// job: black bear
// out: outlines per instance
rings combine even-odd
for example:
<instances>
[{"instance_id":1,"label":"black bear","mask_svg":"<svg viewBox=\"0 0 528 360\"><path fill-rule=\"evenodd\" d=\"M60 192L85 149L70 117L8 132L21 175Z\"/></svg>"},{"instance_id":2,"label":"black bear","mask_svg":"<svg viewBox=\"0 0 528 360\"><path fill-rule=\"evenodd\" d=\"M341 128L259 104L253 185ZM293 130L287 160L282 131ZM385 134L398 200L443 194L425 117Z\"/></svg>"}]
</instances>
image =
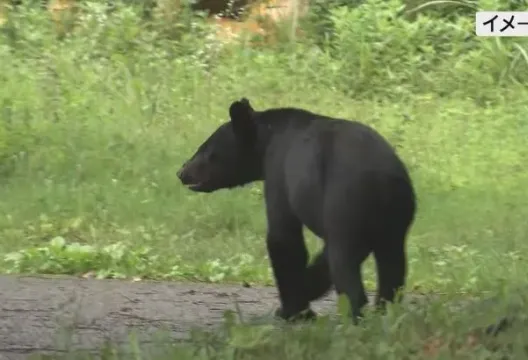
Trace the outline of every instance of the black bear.
<instances>
[{"instance_id":1,"label":"black bear","mask_svg":"<svg viewBox=\"0 0 528 360\"><path fill-rule=\"evenodd\" d=\"M267 247L281 303L275 315L287 320L316 316L310 307L310 302L324 296L333 286L339 295L345 293L350 302L353 319L357 322L363 307L368 303L361 274L361 265L370 253L374 254L378 274L377 307L383 309L386 301L393 302L397 291L404 286L407 269L405 239L414 219L416 208L415 192L407 169L389 143L371 127L355 121L328 117L297 108L274 108L261 111L254 110L246 98L232 103L229 109L230 120L218 127L176 174L191 191L208 192L240 186L263 179L267 221ZM303 236L303 225L325 241L323 249L308 267L308 255Z\"/></svg>"}]
</instances>

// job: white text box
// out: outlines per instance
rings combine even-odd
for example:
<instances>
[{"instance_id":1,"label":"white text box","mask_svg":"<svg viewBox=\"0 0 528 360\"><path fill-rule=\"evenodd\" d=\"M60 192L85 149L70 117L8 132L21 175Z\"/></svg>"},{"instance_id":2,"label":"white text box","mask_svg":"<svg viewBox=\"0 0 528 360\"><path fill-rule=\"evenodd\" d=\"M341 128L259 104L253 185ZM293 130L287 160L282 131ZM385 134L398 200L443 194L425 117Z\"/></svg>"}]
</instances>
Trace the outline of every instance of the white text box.
<instances>
[{"instance_id":1,"label":"white text box","mask_svg":"<svg viewBox=\"0 0 528 360\"><path fill-rule=\"evenodd\" d=\"M528 12L485 11L476 12L475 19L476 36L493 36L497 37L514 36L528 36Z\"/></svg>"}]
</instances>

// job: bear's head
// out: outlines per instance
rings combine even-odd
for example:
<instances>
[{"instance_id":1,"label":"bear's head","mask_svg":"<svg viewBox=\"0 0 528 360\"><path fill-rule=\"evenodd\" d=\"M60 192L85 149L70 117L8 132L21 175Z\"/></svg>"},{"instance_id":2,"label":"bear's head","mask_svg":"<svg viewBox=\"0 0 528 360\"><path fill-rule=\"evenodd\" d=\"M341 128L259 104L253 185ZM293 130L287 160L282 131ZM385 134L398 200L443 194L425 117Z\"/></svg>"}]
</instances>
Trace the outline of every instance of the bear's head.
<instances>
[{"instance_id":1,"label":"bear's head","mask_svg":"<svg viewBox=\"0 0 528 360\"><path fill-rule=\"evenodd\" d=\"M230 121L219 126L205 142L201 144L193 156L183 164L177 175L181 182L191 190L197 192L211 192L221 189L231 188L244 185L262 178L262 155L258 148L258 127L255 120L256 114L248 99L242 98L241 100L233 102L229 109Z\"/></svg>"}]
</instances>

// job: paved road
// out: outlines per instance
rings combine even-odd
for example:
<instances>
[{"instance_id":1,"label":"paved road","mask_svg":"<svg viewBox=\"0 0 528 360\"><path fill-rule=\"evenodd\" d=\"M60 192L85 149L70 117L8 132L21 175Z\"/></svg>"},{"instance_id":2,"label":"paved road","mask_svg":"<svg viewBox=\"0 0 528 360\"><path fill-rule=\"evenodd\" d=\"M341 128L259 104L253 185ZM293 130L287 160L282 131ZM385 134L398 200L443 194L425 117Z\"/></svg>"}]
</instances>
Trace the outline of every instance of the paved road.
<instances>
[{"instance_id":1,"label":"paved road","mask_svg":"<svg viewBox=\"0 0 528 360\"><path fill-rule=\"evenodd\" d=\"M224 310L236 309L234 299L236 299L243 314L250 316L263 316L270 312L277 304L275 288L245 288L241 286L231 286L194 283L152 282L136 282L117 280L101 280L64 277L42 277L0 276L0 359L24 359L33 353L58 353L68 348L83 349L100 349L107 339L120 343L126 341L131 328L138 330L139 340L146 345L157 330L169 330L172 339L184 339L189 336L188 331L194 326L211 327L221 322ZM317 302L313 307L320 312L335 311L335 294L330 296Z\"/></svg>"},{"instance_id":2,"label":"paved road","mask_svg":"<svg viewBox=\"0 0 528 360\"><path fill-rule=\"evenodd\" d=\"M212 328L222 323L224 310L236 310L235 298L242 313L246 318L267 316L278 304L276 290L272 287L246 288L242 286L168 282L108 280L100 280L58 276L3 276L0 280L0 359L16 360L25 359L32 353L63 353L69 349L99 351L108 339L114 344L124 344L130 350L128 334L135 329L143 352L161 348L154 338L162 330L171 342L188 339L191 328ZM327 297L314 303L313 308L319 313L335 313L335 293ZM409 294L405 297L406 304L422 304L429 297Z\"/></svg>"}]
</instances>

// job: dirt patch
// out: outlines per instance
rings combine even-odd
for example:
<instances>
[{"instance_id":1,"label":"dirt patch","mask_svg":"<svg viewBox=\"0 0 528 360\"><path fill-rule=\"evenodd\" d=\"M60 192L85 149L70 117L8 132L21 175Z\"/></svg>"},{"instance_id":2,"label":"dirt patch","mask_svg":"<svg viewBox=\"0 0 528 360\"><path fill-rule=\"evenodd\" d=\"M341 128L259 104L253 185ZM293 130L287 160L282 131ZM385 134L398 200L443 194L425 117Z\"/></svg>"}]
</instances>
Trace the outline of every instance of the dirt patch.
<instances>
[{"instance_id":1,"label":"dirt patch","mask_svg":"<svg viewBox=\"0 0 528 360\"><path fill-rule=\"evenodd\" d=\"M22 359L33 353L60 353L70 349L96 350L101 348L107 340L117 343L129 343L128 335L131 329L137 330L139 342L147 344L158 331L166 331L173 340L185 340L193 327L211 328L221 323L224 310L236 310L235 300L245 316L264 316L277 306L276 290L271 287L246 288L242 286L218 285L195 283L155 282L136 282L116 280L100 280L66 277L0 276L0 359ZM314 304L314 309L321 313L334 312L336 295L332 294Z\"/></svg>"}]
</instances>

